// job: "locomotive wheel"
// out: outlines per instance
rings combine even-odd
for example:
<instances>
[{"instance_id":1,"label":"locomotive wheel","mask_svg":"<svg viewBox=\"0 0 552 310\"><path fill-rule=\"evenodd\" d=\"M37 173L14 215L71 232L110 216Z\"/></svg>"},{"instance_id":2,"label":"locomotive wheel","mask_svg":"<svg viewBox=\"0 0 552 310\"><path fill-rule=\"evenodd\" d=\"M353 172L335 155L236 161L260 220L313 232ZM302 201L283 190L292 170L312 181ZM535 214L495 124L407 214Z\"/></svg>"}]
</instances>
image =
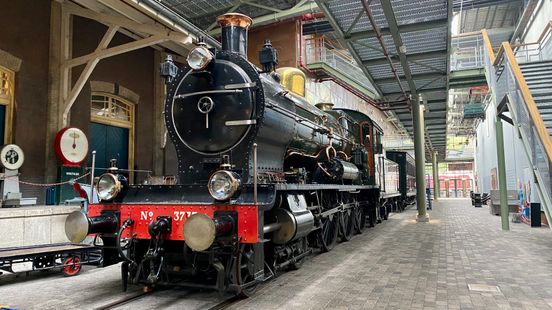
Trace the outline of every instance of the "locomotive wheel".
<instances>
[{"instance_id":1,"label":"locomotive wheel","mask_svg":"<svg viewBox=\"0 0 552 310\"><path fill-rule=\"evenodd\" d=\"M348 241L352 238L354 230L354 221L353 210L354 209L350 208L342 212L340 218L340 233L341 241L343 242Z\"/></svg>"},{"instance_id":2,"label":"locomotive wheel","mask_svg":"<svg viewBox=\"0 0 552 310\"><path fill-rule=\"evenodd\" d=\"M337 241L338 234L339 228L339 220L338 215L335 213L321 219L322 227L319 231L319 239L322 251L327 252L333 249Z\"/></svg>"},{"instance_id":3,"label":"locomotive wheel","mask_svg":"<svg viewBox=\"0 0 552 310\"><path fill-rule=\"evenodd\" d=\"M388 214L389 212L387 206L381 206L380 209L380 223L383 220L387 220L388 218Z\"/></svg>"},{"instance_id":4,"label":"locomotive wheel","mask_svg":"<svg viewBox=\"0 0 552 310\"><path fill-rule=\"evenodd\" d=\"M354 230L357 234L361 234L364 230L366 225L366 217L365 215L364 208L359 205L356 205L353 209Z\"/></svg>"},{"instance_id":5,"label":"locomotive wheel","mask_svg":"<svg viewBox=\"0 0 552 310\"><path fill-rule=\"evenodd\" d=\"M368 227L374 227L376 224L376 210L374 209L370 209L368 215Z\"/></svg>"},{"instance_id":6,"label":"locomotive wheel","mask_svg":"<svg viewBox=\"0 0 552 310\"><path fill-rule=\"evenodd\" d=\"M82 267L81 263L80 262L80 258L76 256L71 256L73 257L68 257L64 262L63 264L64 266L62 270L64 276L73 276L77 275L80 271Z\"/></svg>"},{"instance_id":7,"label":"locomotive wheel","mask_svg":"<svg viewBox=\"0 0 552 310\"><path fill-rule=\"evenodd\" d=\"M249 285L241 290L238 296L242 298L247 298L251 296L255 293L258 286L258 282L255 282L255 280L253 272L254 268L254 251L252 246L248 244L241 245L236 264L236 276L237 284L241 286L246 285L252 282L256 283Z\"/></svg>"}]
</instances>

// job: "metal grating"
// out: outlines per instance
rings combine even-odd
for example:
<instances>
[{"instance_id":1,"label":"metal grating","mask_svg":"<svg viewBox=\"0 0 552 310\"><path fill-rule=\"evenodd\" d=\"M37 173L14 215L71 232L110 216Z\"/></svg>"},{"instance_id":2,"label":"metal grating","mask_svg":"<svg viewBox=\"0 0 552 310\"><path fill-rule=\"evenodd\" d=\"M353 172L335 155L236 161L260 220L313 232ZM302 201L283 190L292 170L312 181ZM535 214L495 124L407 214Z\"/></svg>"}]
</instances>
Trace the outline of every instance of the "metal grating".
<instances>
[{"instance_id":1,"label":"metal grating","mask_svg":"<svg viewBox=\"0 0 552 310\"><path fill-rule=\"evenodd\" d=\"M425 115L428 122L440 126L430 134L436 142L434 146L442 158L445 153L444 144L440 142L446 139L446 94L448 86L447 74L449 62L448 51L450 43L449 26L452 18L450 0L387 0L382 4L381 0L368 1L370 10L376 25L381 30L383 40L400 80L399 84L384 53L360 0L315 0L339 35L348 43L348 47L354 58L364 66L365 72L373 82L375 86L382 96L381 102L406 101L406 97L401 92L401 85L405 92L410 92L410 87L416 87L413 93L423 93L428 102L429 111ZM401 114L397 113L399 119L408 130L412 134L412 118L409 110ZM402 51L406 57L398 54L399 46ZM397 106L404 111L404 104ZM433 142L427 141L430 148Z\"/></svg>"},{"instance_id":2,"label":"metal grating","mask_svg":"<svg viewBox=\"0 0 552 310\"><path fill-rule=\"evenodd\" d=\"M406 48L407 54L413 54L429 52L433 51L446 50L448 41L447 32L448 31L447 27L442 27L440 28L434 28L426 30L409 32L405 33L401 33L402 41Z\"/></svg>"},{"instance_id":3,"label":"metal grating","mask_svg":"<svg viewBox=\"0 0 552 310\"><path fill-rule=\"evenodd\" d=\"M217 0L160 0L158 1L193 23L197 26L203 29L208 29L213 23L218 15L224 14L230 10L236 12L242 13L254 18L274 13L279 10L286 10L295 6L301 0L273 0L253 1Z\"/></svg>"},{"instance_id":4,"label":"metal grating","mask_svg":"<svg viewBox=\"0 0 552 310\"><path fill-rule=\"evenodd\" d=\"M461 11L460 24L460 33L478 31L482 29L505 28L514 27L517 23L518 18L522 11L522 1L512 1L501 4L489 6L463 7Z\"/></svg>"}]
</instances>

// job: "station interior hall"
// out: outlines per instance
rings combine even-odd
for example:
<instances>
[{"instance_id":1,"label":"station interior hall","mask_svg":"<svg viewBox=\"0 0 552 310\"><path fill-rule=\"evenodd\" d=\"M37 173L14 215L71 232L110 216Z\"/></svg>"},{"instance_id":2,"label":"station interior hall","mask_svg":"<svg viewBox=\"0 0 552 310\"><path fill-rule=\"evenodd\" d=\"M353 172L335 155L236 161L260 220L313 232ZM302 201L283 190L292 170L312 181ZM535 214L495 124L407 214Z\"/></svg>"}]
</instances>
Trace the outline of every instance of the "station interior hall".
<instances>
[{"instance_id":1,"label":"station interior hall","mask_svg":"<svg viewBox=\"0 0 552 310\"><path fill-rule=\"evenodd\" d=\"M552 0L0 0L0 299L0 310L47 309L552 309L552 197Z\"/></svg>"}]
</instances>

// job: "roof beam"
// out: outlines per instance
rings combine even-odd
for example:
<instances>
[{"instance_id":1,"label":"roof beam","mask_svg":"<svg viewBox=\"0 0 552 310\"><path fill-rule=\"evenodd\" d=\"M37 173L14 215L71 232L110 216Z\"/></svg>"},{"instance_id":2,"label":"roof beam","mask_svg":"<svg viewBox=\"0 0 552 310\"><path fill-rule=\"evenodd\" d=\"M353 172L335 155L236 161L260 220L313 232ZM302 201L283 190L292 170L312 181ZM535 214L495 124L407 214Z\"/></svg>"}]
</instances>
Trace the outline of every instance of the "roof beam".
<instances>
[{"instance_id":1,"label":"roof beam","mask_svg":"<svg viewBox=\"0 0 552 310\"><path fill-rule=\"evenodd\" d=\"M428 92L439 91L446 91L446 87L436 87L432 88L425 88L423 89L424 93ZM392 92L390 93L384 93L383 95L387 97L394 96L402 95L402 92ZM408 94L411 91L407 91Z\"/></svg>"},{"instance_id":2,"label":"roof beam","mask_svg":"<svg viewBox=\"0 0 552 310\"><path fill-rule=\"evenodd\" d=\"M276 12L258 17L253 19L252 27L273 23L278 22L302 15L306 13L313 13L321 11L314 1L300 0L296 5L291 8L280 12ZM215 36L220 35L221 31L220 27L209 31L209 35ZM244 4L250 4L249 2Z\"/></svg>"},{"instance_id":3,"label":"roof beam","mask_svg":"<svg viewBox=\"0 0 552 310\"><path fill-rule=\"evenodd\" d=\"M416 80L417 79L421 80L422 79L437 79L441 78L446 77L446 74L438 73L424 73L426 74L422 74L412 75L411 77ZM374 79L374 82L379 83L387 83L396 82L396 78L381 78L379 79ZM400 76L401 80L405 78L405 76Z\"/></svg>"},{"instance_id":4,"label":"roof beam","mask_svg":"<svg viewBox=\"0 0 552 310\"><path fill-rule=\"evenodd\" d=\"M444 27L448 25L448 19L439 19L437 20L414 23L398 26L399 33L403 33L424 30L440 27ZM362 39L366 38L375 37L376 35L374 30L369 30L367 31L356 32L345 37L345 40L349 41L353 41ZM391 34L390 28L380 28L382 35L387 35Z\"/></svg>"},{"instance_id":5,"label":"roof beam","mask_svg":"<svg viewBox=\"0 0 552 310\"><path fill-rule=\"evenodd\" d=\"M445 50L437 50L439 51L435 51L422 53L411 54L407 55L408 57L408 61L416 61L431 58L447 57L447 51ZM363 61L362 63L365 67L366 66L382 64L388 63L386 58L378 58L376 59L372 59ZM396 55L392 55L394 56L391 56L393 61L398 61L401 59Z\"/></svg>"}]
</instances>

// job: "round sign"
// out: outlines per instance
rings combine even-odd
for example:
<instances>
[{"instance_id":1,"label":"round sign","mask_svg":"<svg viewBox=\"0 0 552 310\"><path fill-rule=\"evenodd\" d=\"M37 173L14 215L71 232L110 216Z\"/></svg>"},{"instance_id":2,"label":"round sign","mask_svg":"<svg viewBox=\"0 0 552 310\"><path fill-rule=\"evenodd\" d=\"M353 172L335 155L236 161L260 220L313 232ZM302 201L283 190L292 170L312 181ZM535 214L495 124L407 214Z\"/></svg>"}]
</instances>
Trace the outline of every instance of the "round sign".
<instances>
[{"instance_id":1,"label":"round sign","mask_svg":"<svg viewBox=\"0 0 552 310\"><path fill-rule=\"evenodd\" d=\"M61 160L64 165L78 165L85 160L88 153L89 146L87 137L81 129L73 127L68 127L61 130L57 133L54 145L57 157Z\"/></svg>"},{"instance_id":2,"label":"round sign","mask_svg":"<svg viewBox=\"0 0 552 310\"><path fill-rule=\"evenodd\" d=\"M9 170L17 170L23 165L24 161L24 154L21 148L14 144L9 144L3 146L0 150L0 164L5 168Z\"/></svg>"}]
</instances>

